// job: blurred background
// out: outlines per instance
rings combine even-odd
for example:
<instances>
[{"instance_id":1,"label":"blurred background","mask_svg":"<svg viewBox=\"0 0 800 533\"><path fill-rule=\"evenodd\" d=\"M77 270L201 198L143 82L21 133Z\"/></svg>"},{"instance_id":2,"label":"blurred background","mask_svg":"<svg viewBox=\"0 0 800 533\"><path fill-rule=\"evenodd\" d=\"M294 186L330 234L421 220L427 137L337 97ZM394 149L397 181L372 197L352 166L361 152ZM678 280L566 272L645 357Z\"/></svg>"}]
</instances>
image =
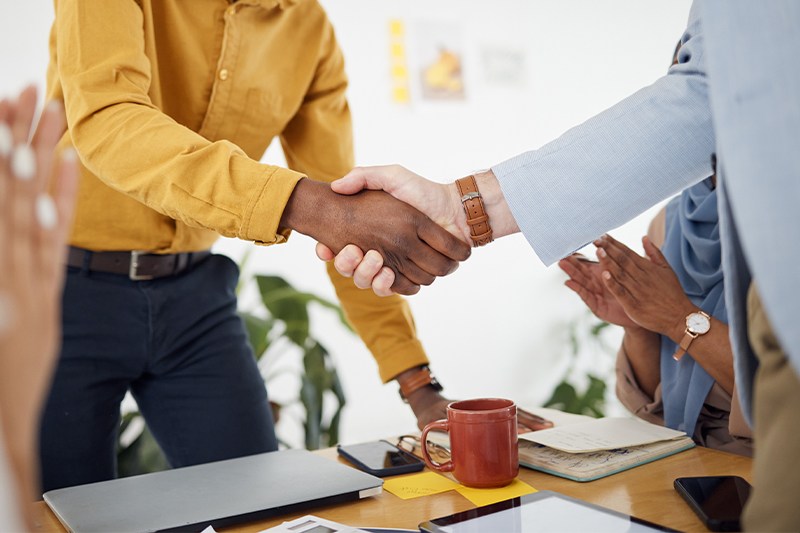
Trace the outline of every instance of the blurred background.
<instances>
[{"instance_id":1,"label":"blurred background","mask_svg":"<svg viewBox=\"0 0 800 533\"><path fill-rule=\"evenodd\" d=\"M319 0L331 18L346 59L358 165L399 163L431 179L447 182L538 147L665 74L688 16L690 0L495 0L491 3L477 0ZM598 329L577 296L563 286L565 277L556 266L545 268L520 234L479 249L451 276L439 280L410 299L420 337L449 398L497 396L513 398L520 406L541 406L565 378L580 391L589 385L589 372L606 382L606 414L623 412L613 399L613 359L621 334L612 328ZM340 441L359 442L417 430L410 409L400 401L395 384L381 385L373 359L358 338L344 328L330 309L310 304L311 334L327 347L348 400L341 416ZM0 95L9 96L31 81L44 88L48 32L54 14L51 0L0 3ZM281 276L296 288L331 300L336 300L322 263L314 255L314 241L296 233L286 245L264 248L228 239L220 240L215 249L239 261L251 251L242 276L248 281L254 273ZM262 360L271 398L285 405L277 432L288 446L303 446L303 409L297 400L303 364L291 346L277 344ZM655 208L611 233L638 250ZM259 314L259 293L251 283L242 288L241 306ZM275 141L262 161L282 165L280 146Z\"/></svg>"}]
</instances>

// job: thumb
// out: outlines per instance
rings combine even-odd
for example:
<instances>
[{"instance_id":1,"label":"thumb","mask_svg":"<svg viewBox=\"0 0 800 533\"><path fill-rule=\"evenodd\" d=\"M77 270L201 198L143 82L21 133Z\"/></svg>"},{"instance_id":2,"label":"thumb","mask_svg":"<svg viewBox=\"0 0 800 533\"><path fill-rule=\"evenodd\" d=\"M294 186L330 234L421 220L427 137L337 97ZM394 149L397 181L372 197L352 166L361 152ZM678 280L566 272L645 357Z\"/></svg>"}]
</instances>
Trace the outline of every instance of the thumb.
<instances>
[{"instance_id":1,"label":"thumb","mask_svg":"<svg viewBox=\"0 0 800 533\"><path fill-rule=\"evenodd\" d=\"M659 266L668 266L668 262L658 247L653 244L651 240L646 236L642 238L643 246L645 253L652 263Z\"/></svg>"},{"instance_id":2,"label":"thumb","mask_svg":"<svg viewBox=\"0 0 800 533\"><path fill-rule=\"evenodd\" d=\"M390 175L386 167L374 166L376 167L356 167L343 177L331 183L331 187L333 191L339 194L350 195L355 194L365 189L378 190L387 190L390 180Z\"/></svg>"}]
</instances>

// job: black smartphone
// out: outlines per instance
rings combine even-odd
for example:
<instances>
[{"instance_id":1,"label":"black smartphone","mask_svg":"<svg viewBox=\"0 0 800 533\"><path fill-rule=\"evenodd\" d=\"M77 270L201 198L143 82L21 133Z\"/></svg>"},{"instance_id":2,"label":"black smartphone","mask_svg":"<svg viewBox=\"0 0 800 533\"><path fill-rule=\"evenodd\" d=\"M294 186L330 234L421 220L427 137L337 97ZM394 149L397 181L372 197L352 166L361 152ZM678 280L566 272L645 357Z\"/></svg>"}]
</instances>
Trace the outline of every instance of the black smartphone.
<instances>
[{"instance_id":1,"label":"black smartphone","mask_svg":"<svg viewBox=\"0 0 800 533\"><path fill-rule=\"evenodd\" d=\"M709 529L713 531L741 531L740 517L744 506L750 494L751 486L746 480L738 476L707 476L705 477L684 477L675 479L674 486L677 491L681 495Z\"/></svg>"},{"instance_id":2,"label":"black smartphone","mask_svg":"<svg viewBox=\"0 0 800 533\"><path fill-rule=\"evenodd\" d=\"M376 441L358 444L337 446L337 450L340 455L360 469L375 476L382 477L393 475L421 471L425 465L424 461L415 455L399 448L388 441L380 440Z\"/></svg>"}]
</instances>

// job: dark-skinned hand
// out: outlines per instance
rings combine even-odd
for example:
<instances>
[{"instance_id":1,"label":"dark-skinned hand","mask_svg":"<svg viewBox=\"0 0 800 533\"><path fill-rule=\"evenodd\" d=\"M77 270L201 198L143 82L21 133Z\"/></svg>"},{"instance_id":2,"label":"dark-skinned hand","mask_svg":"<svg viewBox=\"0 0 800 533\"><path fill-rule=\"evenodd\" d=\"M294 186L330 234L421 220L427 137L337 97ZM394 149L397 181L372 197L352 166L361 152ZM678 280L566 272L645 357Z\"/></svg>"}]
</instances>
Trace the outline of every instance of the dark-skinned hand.
<instances>
[{"instance_id":1,"label":"dark-skinned hand","mask_svg":"<svg viewBox=\"0 0 800 533\"><path fill-rule=\"evenodd\" d=\"M621 304L605 285L601 276L602 270L598 262L590 261L580 254L574 254L559 261L559 267L571 278L564 283L567 287L576 292L591 311L600 319L619 326L627 328L640 326L630 318Z\"/></svg>"},{"instance_id":2,"label":"dark-skinned hand","mask_svg":"<svg viewBox=\"0 0 800 533\"><path fill-rule=\"evenodd\" d=\"M647 237L643 237L643 245L647 258L640 256L608 234L595 241L604 284L619 302L629 317L643 328L671 337L684 330L684 321L686 315L697 309L686 295L676 275L661 252Z\"/></svg>"},{"instance_id":3,"label":"dark-skinned hand","mask_svg":"<svg viewBox=\"0 0 800 533\"><path fill-rule=\"evenodd\" d=\"M430 387L422 387L410 395L408 401L417 419L418 426L421 431L428 423L447 418L447 405L453 401L443 396L437 391ZM553 423L521 408L517 407L518 433L524 433L553 427Z\"/></svg>"},{"instance_id":4,"label":"dark-skinned hand","mask_svg":"<svg viewBox=\"0 0 800 533\"><path fill-rule=\"evenodd\" d=\"M469 245L435 223L418 210L382 191L363 191L354 195L338 195L327 184L303 178L297 185L284 211L280 225L308 235L337 253L348 244L353 244L364 250L375 250L384 258L384 265L395 271L396 277L392 290L397 293L409 295L418 292L421 285L430 285L436 278L454 272L459 262L468 258L471 252Z\"/></svg>"}]
</instances>

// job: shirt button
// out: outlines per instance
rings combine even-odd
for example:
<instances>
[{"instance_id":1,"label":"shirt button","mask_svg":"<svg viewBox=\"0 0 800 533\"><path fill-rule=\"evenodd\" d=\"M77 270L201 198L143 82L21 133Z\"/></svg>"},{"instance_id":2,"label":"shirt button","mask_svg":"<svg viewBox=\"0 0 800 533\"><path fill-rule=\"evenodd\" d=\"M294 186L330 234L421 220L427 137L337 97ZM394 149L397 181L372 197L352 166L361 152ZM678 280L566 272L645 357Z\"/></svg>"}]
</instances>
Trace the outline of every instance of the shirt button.
<instances>
[{"instance_id":1,"label":"shirt button","mask_svg":"<svg viewBox=\"0 0 800 533\"><path fill-rule=\"evenodd\" d=\"M224 68L220 70L218 75L220 80L223 81L227 80L229 76L229 70Z\"/></svg>"}]
</instances>

